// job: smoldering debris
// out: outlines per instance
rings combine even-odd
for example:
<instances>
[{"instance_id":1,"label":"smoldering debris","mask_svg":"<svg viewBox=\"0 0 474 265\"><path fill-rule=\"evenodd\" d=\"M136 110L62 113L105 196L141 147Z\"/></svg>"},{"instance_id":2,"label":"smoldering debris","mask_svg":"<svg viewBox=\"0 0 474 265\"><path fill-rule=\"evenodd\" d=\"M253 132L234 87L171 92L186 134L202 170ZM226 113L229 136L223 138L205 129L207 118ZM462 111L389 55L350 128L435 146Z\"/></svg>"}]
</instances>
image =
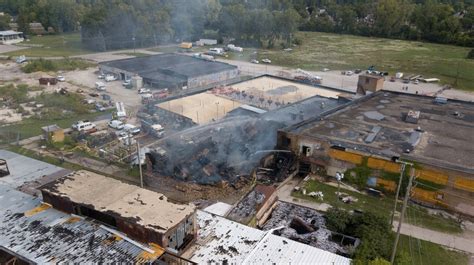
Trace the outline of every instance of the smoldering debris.
<instances>
[{"instance_id":1,"label":"smoldering debris","mask_svg":"<svg viewBox=\"0 0 474 265\"><path fill-rule=\"evenodd\" d=\"M258 164L265 153L257 153L257 151L271 149L275 146L277 130L282 128L284 124L274 121L242 116L227 118L217 122L191 128L163 139L151 149L149 156L154 171L161 175L172 176L180 180L213 185L220 183L228 183L236 186L241 178L248 178L253 168Z\"/></svg>"},{"instance_id":2,"label":"smoldering debris","mask_svg":"<svg viewBox=\"0 0 474 265\"><path fill-rule=\"evenodd\" d=\"M264 225L262 230L268 230L282 226L285 228L275 231L274 233L281 236L306 244L334 253L341 254L349 254L350 248L342 245L337 242L332 241L333 233L326 228L324 215L315 210L308 208L280 201L279 200L270 217Z\"/></svg>"}]
</instances>

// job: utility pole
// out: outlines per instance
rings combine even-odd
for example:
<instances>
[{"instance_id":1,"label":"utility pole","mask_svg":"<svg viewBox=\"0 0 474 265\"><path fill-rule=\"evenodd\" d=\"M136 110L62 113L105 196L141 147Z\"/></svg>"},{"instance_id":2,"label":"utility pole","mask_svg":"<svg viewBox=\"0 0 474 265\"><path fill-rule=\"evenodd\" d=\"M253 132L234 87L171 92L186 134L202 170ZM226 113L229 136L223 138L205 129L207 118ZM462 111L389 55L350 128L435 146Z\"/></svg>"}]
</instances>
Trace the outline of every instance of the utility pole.
<instances>
[{"instance_id":1,"label":"utility pole","mask_svg":"<svg viewBox=\"0 0 474 265\"><path fill-rule=\"evenodd\" d=\"M142 189L143 187L143 178L142 169L140 153L140 147L138 139L136 142L137 144L137 160L139 168L140 178L140 185Z\"/></svg>"},{"instance_id":2,"label":"utility pole","mask_svg":"<svg viewBox=\"0 0 474 265\"><path fill-rule=\"evenodd\" d=\"M403 204L402 210L397 230L397 232L393 248L390 262L393 265L396 253L402 225L406 210L406 209L412 186L412 182L415 174L415 170L412 166L410 169L410 176L409 181L404 199Z\"/></svg>"},{"instance_id":3,"label":"utility pole","mask_svg":"<svg viewBox=\"0 0 474 265\"><path fill-rule=\"evenodd\" d=\"M402 164L401 168L400 169L400 178L398 181L397 192L395 195L395 202L393 207L392 218L390 222L391 225L393 225L393 220L395 217L395 211L397 211L398 197L400 194L400 189L402 185L403 174L405 171L406 164L411 166L413 164L401 161L395 161L398 163Z\"/></svg>"}]
</instances>

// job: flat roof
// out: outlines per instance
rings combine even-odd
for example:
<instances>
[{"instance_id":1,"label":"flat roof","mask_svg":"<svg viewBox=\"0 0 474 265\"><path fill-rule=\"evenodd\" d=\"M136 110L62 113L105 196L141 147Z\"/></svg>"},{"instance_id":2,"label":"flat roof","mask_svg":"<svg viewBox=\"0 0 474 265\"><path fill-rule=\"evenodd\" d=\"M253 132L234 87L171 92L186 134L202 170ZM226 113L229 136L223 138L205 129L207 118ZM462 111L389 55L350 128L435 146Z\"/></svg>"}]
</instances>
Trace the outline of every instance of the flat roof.
<instances>
[{"instance_id":1,"label":"flat roof","mask_svg":"<svg viewBox=\"0 0 474 265\"><path fill-rule=\"evenodd\" d=\"M285 129L289 133L320 139L328 140L332 144L390 158L394 156L401 156L421 162L465 171L474 172L474 161L472 157L474 150L474 103L448 99L447 104L435 104L432 97L383 91L379 91L339 107L321 116L317 116ZM410 123L404 120L409 111L420 111L420 116L417 123Z\"/></svg>"},{"instance_id":2,"label":"flat roof","mask_svg":"<svg viewBox=\"0 0 474 265\"><path fill-rule=\"evenodd\" d=\"M271 234L271 232L262 231L255 228L249 227L222 217L199 210L197 212L197 218L199 226L198 239L195 245L194 252L190 255L190 259L198 264L221 263L225 261L229 264L335 264L339 265L351 264L351 259L285 238Z\"/></svg>"},{"instance_id":3,"label":"flat roof","mask_svg":"<svg viewBox=\"0 0 474 265\"><path fill-rule=\"evenodd\" d=\"M156 105L156 106L161 108L188 118L192 120L197 124L205 124L222 118L229 112L241 106L240 102L215 95L209 92L201 93L164 102Z\"/></svg>"},{"instance_id":4,"label":"flat roof","mask_svg":"<svg viewBox=\"0 0 474 265\"><path fill-rule=\"evenodd\" d=\"M7 35L16 35L21 34L24 32L20 32L9 30L5 31L0 31L0 35L4 36Z\"/></svg>"},{"instance_id":5,"label":"flat roof","mask_svg":"<svg viewBox=\"0 0 474 265\"><path fill-rule=\"evenodd\" d=\"M140 57L111 61L100 63L102 65L111 67L138 74L147 78L160 80L164 74L168 76L173 76L177 80L216 73L229 70L237 69L237 67L226 63L218 62L214 62L198 59L190 56L172 53L166 53L168 54L163 54Z\"/></svg>"},{"instance_id":6,"label":"flat roof","mask_svg":"<svg viewBox=\"0 0 474 265\"><path fill-rule=\"evenodd\" d=\"M153 262L163 254L164 250L157 247L144 246L126 238L112 230L98 224L79 217L66 214L41 203L40 199L15 190L0 183L0 247L23 258L38 264L59 263L89 264L104 263L124 263L129 264Z\"/></svg>"},{"instance_id":7,"label":"flat roof","mask_svg":"<svg viewBox=\"0 0 474 265\"><path fill-rule=\"evenodd\" d=\"M56 175L57 177L64 176L72 171L31 158L6 150L0 150L0 159L5 159L10 172L10 175L0 178L0 183L15 188L20 188L21 186L33 183L38 183L37 188L46 182L41 183L44 176L49 176ZM49 179L50 182L53 179Z\"/></svg>"},{"instance_id":8,"label":"flat roof","mask_svg":"<svg viewBox=\"0 0 474 265\"><path fill-rule=\"evenodd\" d=\"M69 199L73 202L86 205L98 211L112 213L123 218L131 218L137 223L148 229L162 233L178 224L195 211L195 206L191 204L176 204L171 202L162 194L148 190L88 171L83 170L74 172L63 178L44 186L43 190L57 196Z\"/></svg>"}]
</instances>

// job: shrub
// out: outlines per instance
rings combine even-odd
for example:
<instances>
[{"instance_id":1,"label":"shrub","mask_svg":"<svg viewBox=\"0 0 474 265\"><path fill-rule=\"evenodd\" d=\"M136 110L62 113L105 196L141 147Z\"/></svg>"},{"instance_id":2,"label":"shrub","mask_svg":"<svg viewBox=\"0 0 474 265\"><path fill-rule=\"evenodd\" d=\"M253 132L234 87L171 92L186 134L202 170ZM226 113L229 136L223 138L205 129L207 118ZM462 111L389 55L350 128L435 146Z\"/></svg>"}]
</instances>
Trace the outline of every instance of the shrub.
<instances>
[{"instance_id":1,"label":"shrub","mask_svg":"<svg viewBox=\"0 0 474 265\"><path fill-rule=\"evenodd\" d=\"M471 49L467 56L468 59L474 59L474 49Z\"/></svg>"}]
</instances>

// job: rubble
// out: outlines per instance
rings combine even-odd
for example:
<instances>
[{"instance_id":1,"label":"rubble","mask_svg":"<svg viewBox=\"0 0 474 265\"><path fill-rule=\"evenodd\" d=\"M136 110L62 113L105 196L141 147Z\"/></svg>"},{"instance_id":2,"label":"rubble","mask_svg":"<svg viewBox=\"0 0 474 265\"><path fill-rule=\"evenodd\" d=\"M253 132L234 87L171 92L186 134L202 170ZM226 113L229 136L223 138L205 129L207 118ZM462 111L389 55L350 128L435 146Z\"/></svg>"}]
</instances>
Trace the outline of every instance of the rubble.
<instances>
[{"instance_id":1,"label":"rubble","mask_svg":"<svg viewBox=\"0 0 474 265\"><path fill-rule=\"evenodd\" d=\"M324 215L315 210L289 203L278 201L278 202L270 217L262 228L265 231L282 226L285 228L276 230L274 234L293 240L319 248L333 253L337 253L342 255L349 254L350 246L344 246L330 239L336 235L326 228Z\"/></svg>"}]
</instances>

